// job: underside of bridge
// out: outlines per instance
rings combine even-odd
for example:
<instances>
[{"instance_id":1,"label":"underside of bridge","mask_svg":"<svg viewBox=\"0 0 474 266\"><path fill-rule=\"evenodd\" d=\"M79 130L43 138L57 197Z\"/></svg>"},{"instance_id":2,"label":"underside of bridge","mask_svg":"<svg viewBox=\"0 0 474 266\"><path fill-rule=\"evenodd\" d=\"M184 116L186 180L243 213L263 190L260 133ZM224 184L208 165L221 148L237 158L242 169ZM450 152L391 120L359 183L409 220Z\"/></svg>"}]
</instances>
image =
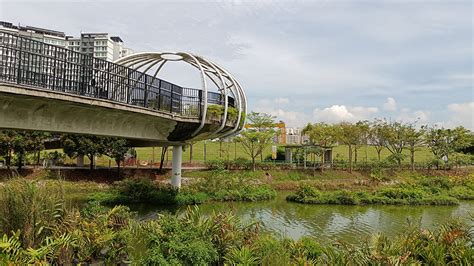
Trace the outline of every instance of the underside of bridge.
<instances>
[{"instance_id":1,"label":"underside of bridge","mask_svg":"<svg viewBox=\"0 0 474 266\"><path fill-rule=\"evenodd\" d=\"M191 140L207 139L209 133L217 129L219 125L210 121L204 125L202 132L198 135L191 138L191 133L199 127L199 120L154 111L104 100L92 99L85 97L72 96L65 93L42 90L22 85L9 84L0 82L0 124L2 128L75 134L92 135L127 138L133 147L139 147L173 145L182 145ZM229 124L228 130L232 129Z\"/></svg>"}]
</instances>

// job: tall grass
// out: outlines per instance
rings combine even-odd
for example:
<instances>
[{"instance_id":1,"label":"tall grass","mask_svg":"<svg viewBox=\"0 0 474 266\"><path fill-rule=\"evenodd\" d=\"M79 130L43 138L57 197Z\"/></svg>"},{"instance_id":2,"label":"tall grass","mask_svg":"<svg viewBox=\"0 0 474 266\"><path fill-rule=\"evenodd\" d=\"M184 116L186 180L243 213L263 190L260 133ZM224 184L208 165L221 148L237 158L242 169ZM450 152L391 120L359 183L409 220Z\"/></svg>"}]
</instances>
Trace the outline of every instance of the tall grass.
<instances>
[{"instance_id":1,"label":"tall grass","mask_svg":"<svg viewBox=\"0 0 474 266\"><path fill-rule=\"evenodd\" d=\"M42 184L30 181L20 178L15 178L0 187L0 228L2 232L12 232L21 231L20 238L23 247L36 246L42 241L44 237L50 235L53 228L58 222L65 209L64 192L60 182L51 182Z\"/></svg>"},{"instance_id":2,"label":"tall grass","mask_svg":"<svg viewBox=\"0 0 474 266\"><path fill-rule=\"evenodd\" d=\"M163 214L152 220L138 221L128 208L121 206L107 208L95 202L87 205L81 211L66 208L62 200L61 185L45 186L39 183L17 179L7 182L1 189L1 211L3 236L0 240L0 265L48 265L95 264L116 265L121 264L144 265L422 265L470 265L474 260L473 231L460 222L454 221L439 226L437 230L424 230L416 226L407 227L404 233L396 237L389 238L383 235L377 235L370 241L356 246L337 242L324 243L317 240L316 236L308 236L296 241L261 232L259 222L246 223L229 211L204 215L197 207L189 208L184 215Z\"/></svg>"}]
</instances>

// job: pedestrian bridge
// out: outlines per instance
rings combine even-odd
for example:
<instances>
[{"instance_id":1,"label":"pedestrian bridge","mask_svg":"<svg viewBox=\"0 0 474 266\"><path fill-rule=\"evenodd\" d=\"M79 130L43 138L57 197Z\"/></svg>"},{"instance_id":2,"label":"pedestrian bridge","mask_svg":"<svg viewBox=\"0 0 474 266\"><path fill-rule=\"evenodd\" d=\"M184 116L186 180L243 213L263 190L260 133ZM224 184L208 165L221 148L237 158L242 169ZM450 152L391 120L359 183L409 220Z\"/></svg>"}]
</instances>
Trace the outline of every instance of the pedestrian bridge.
<instances>
[{"instance_id":1,"label":"pedestrian bridge","mask_svg":"<svg viewBox=\"0 0 474 266\"><path fill-rule=\"evenodd\" d=\"M228 71L209 60L197 55L181 52L161 52L139 53L110 62L81 53L8 33L0 32L0 128L6 129L27 130L120 137L126 138L135 146L149 146L162 145L173 146L173 168L172 185L179 188L181 175L182 145L194 141L225 137L238 134L244 127L247 105L246 96L241 86ZM186 88L161 79L159 75L162 69L172 62L183 62L197 69L202 81L199 88ZM207 89L211 86L215 87L214 92Z\"/></svg>"},{"instance_id":2,"label":"pedestrian bridge","mask_svg":"<svg viewBox=\"0 0 474 266\"><path fill-rule=\"evenodd\" d=\"M180 145L194 141L229 136L238 133L243 127L246 111L246 101L245 94L240 85L229 72L211 61L199 56L188 53L171 52L163 53L140 53L122 58L113 63L84 54L15 35L0 32L0 128L111 136L128 138L135 146L154 145ZM159 78L160 72L166 65L177 61L186 63L196 68L201 77L200 88L185 88ZM216 91L208 90L212 84Z\"/></svg>"}]
</instances>

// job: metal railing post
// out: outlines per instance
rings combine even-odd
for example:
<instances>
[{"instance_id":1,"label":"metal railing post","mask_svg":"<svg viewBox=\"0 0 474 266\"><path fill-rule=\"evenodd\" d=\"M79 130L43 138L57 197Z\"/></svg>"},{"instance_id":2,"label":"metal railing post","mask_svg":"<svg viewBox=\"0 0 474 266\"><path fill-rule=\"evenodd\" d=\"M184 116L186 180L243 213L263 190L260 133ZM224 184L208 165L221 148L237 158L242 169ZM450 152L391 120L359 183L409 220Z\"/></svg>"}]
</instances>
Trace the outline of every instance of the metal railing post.
<instances>
[{"instance_id":1,"label":"metal railing post","mask_svg":"<svg viewBox=\"0 0 474 266\"><path fill-rule=\"evenodd\" d=\"M144 82L145 86L144 93L144 98L143 107L148 107L148 90L147 75L144 75L145 80Z\"/></svg>"},{"instance_id":2,"label":"metal railing post","mask_svg":"<svg viewBox=\"0 0 474 266\"><path fill-rule=\"evenodd\" d=\"M21 80L21 68L22 52L22 45L21 38L18 38L17 40L19 47L19 52L18 50L19 55L18 59L17 76L17 84L20 84Z\"/></svg>"}]
</instances>

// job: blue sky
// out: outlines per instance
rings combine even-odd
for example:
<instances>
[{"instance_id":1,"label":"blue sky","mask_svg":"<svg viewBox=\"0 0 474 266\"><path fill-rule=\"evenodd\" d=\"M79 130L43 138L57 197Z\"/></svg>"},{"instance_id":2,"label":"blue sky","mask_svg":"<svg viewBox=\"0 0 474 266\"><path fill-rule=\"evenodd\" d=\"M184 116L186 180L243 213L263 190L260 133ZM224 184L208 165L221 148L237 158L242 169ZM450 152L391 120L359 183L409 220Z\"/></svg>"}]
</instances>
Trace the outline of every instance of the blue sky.
<instances>
[{"instance_id":1,"label":"blue sky","mask_svg":"<svg viewBox=\"0 0 474 266\"><path fill-rule=\"evenodd\" d=\"M334 122L378 118L444 125L448 127L463 125L474 130L473 51L473 20L474 14L472 1L380 1L216 1L90 1L10 1L0 0L0 20L60 30L75 36L82 32L108 32L122 37L127 45L137 51L190 51L212 59L231 71L243 85L249 97L250 109L273 114L291 126L301 126L309 122ZM199 87L198 75L186 69L170 69L164 78L189 86Z\"/></svg>"}]
</instances>

